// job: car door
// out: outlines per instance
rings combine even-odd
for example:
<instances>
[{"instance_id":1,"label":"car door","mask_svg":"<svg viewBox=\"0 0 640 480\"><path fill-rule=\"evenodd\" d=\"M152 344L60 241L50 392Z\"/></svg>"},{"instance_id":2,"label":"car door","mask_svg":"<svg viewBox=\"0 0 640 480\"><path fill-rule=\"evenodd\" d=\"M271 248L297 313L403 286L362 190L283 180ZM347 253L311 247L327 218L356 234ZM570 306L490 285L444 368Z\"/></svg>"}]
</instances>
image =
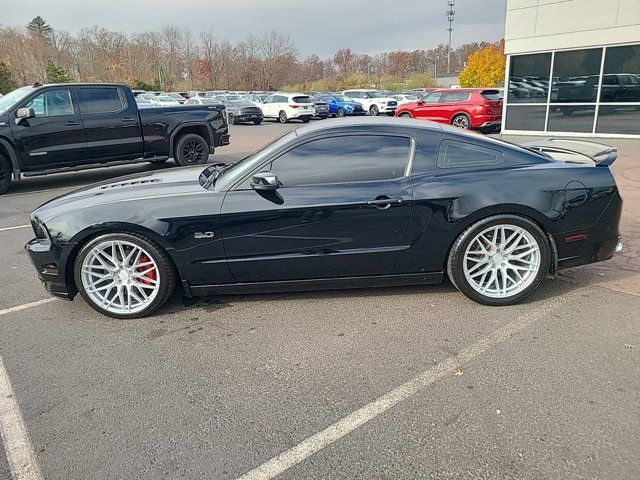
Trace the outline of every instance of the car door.
<instances>
[{"instance_id":1,"label":"car door","mask_svg":"<svg viewBox=\"0 0 640 480\"><path fill-rule=\"evenodd\" d=\"M129 105L124 91L119 86L78 86L77 92L81 114L83 119L87 144L88 158L93 162L101 162L107 160L125 160L143 157L143 139L137 105Z\"/></svg>"},{"instance_id":2,"label":"car door","mask_svg":"<svg viewBox=\"0 0 640 480\"><path fill-rule=\"evenodd\" d=\"M227 193L222 206L222 224L224 243L229 268L238 283L384 275L391 274L401 251L406 248L403 242L412 208L413 198L411 184L407 176L409 162L413 152L413 141L405 135L352 133L344 135L315 137L277 154L252 173L269 171L277 176L282 185L275 191L252 190L249 178Z\"/></svg>"},{"instance_id":3,"label":"car door","mask_svg":"<svg viewBox=\"0 0 640 480\"><path fill-rule=\"evenodd\" d=\"M437 115L438 102L440 101L441 96L441 92L432 92L432 93L424 97L422 103L418 103L412 113L415 118L419 118L427 120L436 121Z\"/></svg>"},{"instance_id":4,"label":"car door","mask_svg":"<svg viewBox=\"0 0 640 480\"><path fill-rule=\"evenodd\" d=\"M11 127L17 143L19 143L25 171L69 166L84 159L87 154L87 147L83 123L77 104L75 89L64 87L56 87L47 89L27 100L19 108L32 108L35 113L35 117L23 120L19 123L12 122Z\"/></svg>"},{"instance_id":5,"label":"car door","mask_svg":"<svg viewBox=\"0 0 640 480\"><path fill-rule=\"evenodd\" d=\"M261 108L263 112L263 116L271 118L275 117L274 113L274 95L271 95L265 99L263 103L260 107Z\"/></svg>"}]
</instances>

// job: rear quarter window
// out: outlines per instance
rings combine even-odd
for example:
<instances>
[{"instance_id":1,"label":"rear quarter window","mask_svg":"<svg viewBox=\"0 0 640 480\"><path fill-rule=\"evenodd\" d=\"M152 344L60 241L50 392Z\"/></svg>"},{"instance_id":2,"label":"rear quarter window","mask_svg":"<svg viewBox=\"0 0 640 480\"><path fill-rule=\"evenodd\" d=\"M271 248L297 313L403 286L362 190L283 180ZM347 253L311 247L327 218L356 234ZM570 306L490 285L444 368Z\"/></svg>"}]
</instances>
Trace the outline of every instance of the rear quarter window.
<instances>
[{"instance_id":1,"label":"rear quarter window","mask_svg":"<svg viewBox=\"0 0 640 480\"><path fill-rule=\"evenodd\" d=\"M292 101L296 103L312 103L312 101L310 97L308 96L297 96L292 98Z\"/></svg>"},{"instance_id":2,"label":"rear quarter window","mask_svg":"<svg viewBox=\"0 0 640 480\"><path fill-rule=\"evenodd\" d=\"M501 91L499 90L484 90L480 92L480 93L482 97L488 100L501 100L503 99L503 95Z\"/></svg>"},{"instance_id":3,"label":"rear quarter window","mask_svg":"<svg viewBox=\"0 0 640 480\"><path fill-rule=\"evenodd\" d=\"M500 165L504 163L504 155L501 151L475 144L454 140L443 140L440 144L437 159L437 166L440 168L457 168Z\"/></svg>"}]
</instances>

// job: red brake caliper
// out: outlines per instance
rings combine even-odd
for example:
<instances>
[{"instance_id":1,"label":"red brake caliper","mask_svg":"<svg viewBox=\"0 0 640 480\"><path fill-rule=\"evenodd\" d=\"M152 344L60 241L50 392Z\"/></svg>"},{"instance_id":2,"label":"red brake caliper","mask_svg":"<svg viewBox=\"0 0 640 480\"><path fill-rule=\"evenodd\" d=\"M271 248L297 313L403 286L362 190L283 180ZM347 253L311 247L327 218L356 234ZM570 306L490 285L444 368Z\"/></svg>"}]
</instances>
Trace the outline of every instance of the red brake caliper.
<instances>
[{"instance_id":1,"label":"red brake caliper","mask_svg":"<svg viewBox=\"0 0 640 480\"><path fill-rule=\"evenodd\" d=\"M157 272L155 268L147 273L146 272L145 277L152 280L157 280ZM145 263L150 261L146 255L141 255L139 259L139 263ZM140 278L139 281L147 285L152 285L152 282L144 278ZM149 268L149 266L142 266L135 269L139 272L143 272Z\"/></svg>"}]
</instances>

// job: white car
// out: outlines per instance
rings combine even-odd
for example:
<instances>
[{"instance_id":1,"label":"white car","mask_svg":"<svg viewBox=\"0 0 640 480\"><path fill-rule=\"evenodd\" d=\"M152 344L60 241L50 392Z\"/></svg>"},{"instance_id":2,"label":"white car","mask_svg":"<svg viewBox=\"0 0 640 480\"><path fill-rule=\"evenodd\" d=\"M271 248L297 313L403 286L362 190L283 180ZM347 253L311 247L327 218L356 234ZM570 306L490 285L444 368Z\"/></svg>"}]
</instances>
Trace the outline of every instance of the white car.
<instances>
[{"instance_id":1,"label":"white car","mask_svg":"<svg viewBox=\"0 0 640 480\"><path fill-rule=\"evenodd\" d=\"M419 101L419 99L417 96L409 94L395 94L391 96L398 101L398 106L404 105L410 103L415 103Z\"/></svg>"},{"instance_id":2,"label":"white car","mask_svg":"<svg viewBox=\"0 0 640 480\"><path fill-rule=\"evenodd\" d=\"M393 115L398 106L398 101L393 98L385 96L377 90L371 89L353 89L342 92L342 94L353 99L355 101L362 104L364 110L370 115L376 116L382 114Z\"/></svg>"},{"instance_id":3,"label":"white car","mask_svg":"<svg viewBox=\"0 0 640 480\"><path fill-rule=\"evenodd\" d=\"M163 94L161 94L156 96L156 100L160 103L160 106L180 106L181 104L177 99L169 95Z\"/></svg>"},{"instance_id":4,"label":"white car","mask_svg":"<svg viewBox=\"0 0 640 480\"><path fill-rule=\"evenodd\" d=\"M299 119L306 123L316 114L314 103L310 97L301 93L276 93L266 98L260 105L264 118L269 118L276 119L282 123L286 123L292 119Z\"/></svg>"}]
</instances>

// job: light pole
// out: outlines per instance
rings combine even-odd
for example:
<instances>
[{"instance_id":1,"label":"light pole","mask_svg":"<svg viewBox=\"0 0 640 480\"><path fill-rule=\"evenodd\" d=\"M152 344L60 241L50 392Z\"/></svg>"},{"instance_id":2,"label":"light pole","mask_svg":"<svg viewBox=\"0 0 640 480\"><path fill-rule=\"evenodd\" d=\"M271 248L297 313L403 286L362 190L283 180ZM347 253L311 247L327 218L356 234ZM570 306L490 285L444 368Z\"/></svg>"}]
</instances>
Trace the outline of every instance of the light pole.
<instances>
[{"instance_id":1,"label":"light pole","mask_svg":"<svg viewBox=\"0 0 640 480\"><path fill-rule=\"evenodd\" d=\"M454 20L455 12L455 0L448 0L447 4L449 9L446 13L449 26L446 30L448 31L448 40L447 63L447 73L450 73L451 45L452 32L453 28L452 25Z\"/></svg>"}]
</instances>

